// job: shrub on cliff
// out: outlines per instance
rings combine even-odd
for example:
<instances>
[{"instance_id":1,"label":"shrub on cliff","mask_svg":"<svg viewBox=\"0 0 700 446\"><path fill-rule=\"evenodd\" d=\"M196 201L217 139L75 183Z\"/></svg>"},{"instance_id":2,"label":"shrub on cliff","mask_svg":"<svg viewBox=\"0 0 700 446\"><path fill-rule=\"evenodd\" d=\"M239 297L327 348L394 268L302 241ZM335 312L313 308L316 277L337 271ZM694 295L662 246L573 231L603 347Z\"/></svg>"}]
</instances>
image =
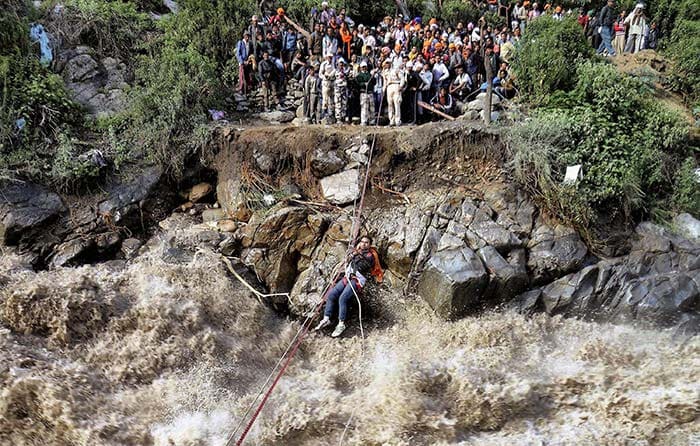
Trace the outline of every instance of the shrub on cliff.
<instances>
[{"instance_id":1,"label":"shrub on cliff","mask_svg":"<svg viewBox=\"0 0 700 446\"><path fill-rule=\"evenodd\" d=\"M639 80L624 74L607 64L587 62L580 65L577 72L578 83L568 97L571 108L553 108L537 111L531 119L509 131L507 142L513 154L515 177L538 196L549 211L576 225L583 230L597 221L618 222L632 222L636 217L648 215L660 207L668 209L671 204L668 199L673 193L679 166L690 153L687 146L688 128L683 118L653 101ZM572 186L562 186L566 165L583 164L583 179ZM693 211L683 207L688 200L678 199L675 203L679 210Z\"/></svg>"},{"instance_id":2,"label":"shrub on cliff","mask_svg":"<svg viewBox=\"0 0 700 446\"><path fill-rule=\"evenodd\" d=\"M567 91L576 84L577 65L593 55L593 50L587 42L580 26L572 17L561 22L546 16L529 23L527 30L527 34L521 41L513 65L517 77L520 90L525 97L532 102L538 104L545 102L549 95L558 90Z\"/></svg>"}]
</instances>

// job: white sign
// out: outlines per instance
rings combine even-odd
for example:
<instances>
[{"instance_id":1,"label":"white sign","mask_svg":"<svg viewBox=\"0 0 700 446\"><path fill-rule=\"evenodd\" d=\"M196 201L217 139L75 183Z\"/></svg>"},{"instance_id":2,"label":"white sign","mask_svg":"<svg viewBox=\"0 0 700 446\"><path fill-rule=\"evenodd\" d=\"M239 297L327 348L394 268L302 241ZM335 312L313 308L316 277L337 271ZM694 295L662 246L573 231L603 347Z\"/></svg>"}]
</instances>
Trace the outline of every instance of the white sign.
<instances>
[{"instance_id":1,"label":"white sign","mask_svg":"<svg viewBox=\"0 0 700 446\"><path fill-rule=\"evenodd\" d=\"M572 166L568 166L566 170L565 178L564 179L563 184L568 185L574 184L583 178L582 165L576 165Z\"/></svg>"}]
</instances>

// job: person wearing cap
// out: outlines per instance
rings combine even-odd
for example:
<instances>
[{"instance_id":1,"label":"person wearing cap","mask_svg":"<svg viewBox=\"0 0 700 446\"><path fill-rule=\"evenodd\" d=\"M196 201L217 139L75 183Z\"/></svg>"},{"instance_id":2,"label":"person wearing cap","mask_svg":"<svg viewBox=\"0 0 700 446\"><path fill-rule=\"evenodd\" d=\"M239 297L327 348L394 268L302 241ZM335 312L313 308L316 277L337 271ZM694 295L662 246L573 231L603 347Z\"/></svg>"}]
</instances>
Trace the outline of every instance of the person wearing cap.
<instances>
[{"instance_id":1,"label":"person wearing cap","mask_svg":"<svg viewBox=\"0 0 700 446\"><path fill-rule=\"evenodd\" d=\"M278 25L282 23L286 23L285 16L285 10L281 7L276 10L276 15L270 17L269 22L270 25Z\"/></svg>"},{"instance_id":2,"label":"person wearing cap","mask_svg":"<svg viewBox=\"0 0 700 446\"><path fill-rule=\"evenodd\" d=\"M248 62L249 57L254 54L254 46L251 40L250 32L244 30L243 38L237 42L235 55L239 66L239 76L238 91L243 94L246 94L249 88L247 81L249 74L250 66Z\"/></svg>"},{"instance_id":3,"label":"person wearing cap","mask_svg":"<svg viewBox=\"0 0 700 446\"><path fill-rule=\"evenodd\" d=\"M398 67L392 67L390 60L384 59L382 75L384 79L385 94L387 99L388 108L389 126L399 126L402 124L401 115L402 91L405 85L405 76L402 68Z\"/></svg>"},{"instance_id":4,"label":"person wearing cap","mask_svg":"<svg viewBox=\"0 0 700 446\"><path fill-rule=\"evenodd\" d=\"M304 115L307 121L313 124L320 123L319 95L320 80L316 72L317 68L317 64L312 64L307 71L307 76L304 82Z\"/></svg>"},{"instance_id":5,"label":"person wearing cap","mask_svg":"<svg viewBox=\"0 0 700 446\"><path fill-rule=\"evenodd\" d=\"M336 76L336 71L332 63L333 55L329 54L326 54L326 58L320 66L319 71L319 76L321 80L322 104L321 113L322 117L328 118L334 116L334 84Z\"/></svg>"},{"instance_id":6,"label":"person wearing cap","mask_svg":"<svg viewBox=\"0 0 700 446\"><path fill-rule=\"evenodd\" d=\"M644 4L638 3L633 10L627 17L624 22L625 24L629 26L629 33L624 50L625 53L634 53L639 51L644 48L644 37L648 31L646 17L644 13Z\"/></svg>"},{"instance_id":7,"label":"person wearing cap","mask_svg":"<svg viewBox=\"0 0 700 446\"><path fill-rule=\"evenodd\" d=\"M326 27L330 27L331 25L335 25L335 20L336 18L334 9L329 8L328 4L329 3L325 1L321 3L321 11L319 19L322 24Z\"/></svg>"},{"instance_id":8,"label":"person wearing cap","mask_svg":"<svg viewBox=\"0 0 700 446\"><path fill-rule=\"evenodd\" d=\"M337 123L346 122L348 121L347 109L348 99L348 88L349 71L346 60L341 57L337 60L336 77L335 75L334 90L335 118Z\"/></svg>"},{"instance_id":9,"label":"person wearing cap","mask_svg":"<svg viewBox=\"0 0 700 446\"><path fill-rule=\"evenodd\" d=\"M448 46L449 59L448 66L448 71L454 75L456 67L463 65L463 58L461 52L457 50L457 45L451 42Z\"/></svg>"},{"instance_id":10,"label":"person wearing cap","mask_svg":"<svg viewBox=\"0 0 700 446\"><path fill-rule=\"evenodd\" d=\"M360 64L360 70L355 79L357 85L359 90L360 104L360 124L364 126L368 125L370 114L370 106L372 99L372 93L375 81L373 77L369 71L369 67L367 61L362 61Z\"/></svg>"},{"instance_id":11,"label":"person wearing cap","mask_svg":"<svg viewBox=\"0 0 700 446\"><path fill-rule=\"evenodd\" d=\"M252 39L256 38L258 33L265 35L265 31L263 25L259 21L258 15L253 15L251 18L250 25L246 29L250 35Z\"/></svg>"}]
</instances>

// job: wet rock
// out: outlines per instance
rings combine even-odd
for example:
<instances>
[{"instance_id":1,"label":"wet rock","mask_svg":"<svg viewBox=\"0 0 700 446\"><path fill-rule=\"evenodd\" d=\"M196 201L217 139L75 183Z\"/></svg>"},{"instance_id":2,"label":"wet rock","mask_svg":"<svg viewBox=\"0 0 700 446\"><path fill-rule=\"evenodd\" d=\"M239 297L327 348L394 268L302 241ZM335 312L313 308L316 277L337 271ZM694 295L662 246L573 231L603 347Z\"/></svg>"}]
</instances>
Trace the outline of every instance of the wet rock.
<instances>
[{"instance_id":1,"label":"wet rock","mask_svg":"<svg viewBox=\"0 0 700 446\"><path fill-rule=\"evenodd\" d=\"M196 185L192 187L193 188L189 191L188 198L190 202L196 203L209 195L213 190L213 188L211 184L204 182Z\"/></svg>"},{"instance_id":2,"label":"wet rock","mask_svg":"<svg viewBox=\"0 0 700 446\"><path fill-rule=\"evenodd\" d=\"M123 241L121 247L121 251L126 259L133 259L137 254L143 243L139 240L134 238L128 238Z\"/></svg>"},{"instance_id":3,"label":"wet rock","mask_svg":"<svg viewBox=\"0 0 700 446\"><path fill-rule=\"evenodd\" d=\"M299 272L308 266L315 248L328 225L324 217L316 215L311 215L307 209L298 207L280 207L263 217L258 214L254 215L246 226L239 231L242 246L247 250L243 254L246 264L253 269L256 273L273 292L287 292L291 290Z\"/></svg>"},{"instance_id":4,"label":"wet rock","mask_svg":"<svg viewBox=\"0 0 700 446\"><path fill-rule=\"evenodd\" d=\"M88 256L90 250L94 248L95 244L94 240L91 238L78 238L61 244L53 250L50 266L54 268L58 267L69 266L80 264L83 259Z\"/></svg>"},{"instance_id":5,"label":"wet rock","mask_svg":"<svg viewBox=\"0 0 700 446\"><path fill-rule=\"evenodd\" d=\"M99 203L98 208L99 214L104 216L109 215L113 222L120 222L129 212L138 208L136 205L141 202L149 196L158 182L160 181L162 174L162 168L156 166L149 167L133 177L125 180L108 189L109 198Z\"/></svg>"},{"instance_id":6,"label":"wet rock","mask_svg":"<svg viewBox=\"0 0 700 446\"><path fill-rule=\"evenodd\" d=\"M340 173L326 177L321 179L321 189L324 199L333 204L342 205L350 203L359 198L360 194L359 184L359 170L347 170Z\"/></svg>"},{"instance_id":7,"label":"wet rock","mask_svg":"<svg viewBox=\"0 0 700 446\"><path fill-rule=\"evenodd\" d=\"M95 243L99 251L106 251L116 247L120 243L121 239L120 235L116 232L110 232L106 233L100 234L95 237Z\"/></svg>"},{"instance_id":8,"label":"wet rock","mask_svg":"<svg viewBox=\"0 0 700 446\"><path fill-rule=\"evenodd\" d=\"M193 259L193 254L190 252L182 248L174 246L164 247L161 257L164 262L170 264L175 265L182 264L186 264L190 263Z\"/></svg>"},{"instance_id":9,"label":"wet rock","mask_svg":"<svg viewBox=\"0 0 700 446\"><path fill-rule=\"evenodd\" d=\"M340 171L346 163L337 155L335 150L325 151L320 149L316 149L311 160L311 167L314 175L320 178L334 174Z\"/></svg>"},{"instance_id":10,"label":"wet rock","mask_svg":"<svg viewBox=\"0 0 700 446\"><path fill-rule=\"evenodd\" d=\"M223 220L221 220L217 222L216 226L219 231L226 232L235 232L238 228L237 224L233 220L227 219Z\"/></svg>"},{"instance_id":11,"label":"wet rock","mask_svg":"<svg viewBox=\"0 0 700 446\"><path fill-rule=\"evenodd\" d=\"M417 292L433 309L440 316L446 318L455 318L463 315L468 311L475 308L483 293L488 281L488 275L479 257L470 249L466 247L460 250L441 251L433 255L428 262L419 280Z\"/></svg>"},{"instance_id":12,"label":"wet rock","mask_svg":"<svg viewBox=\"0 0 700 446\"><path fill-rule=\"evenodd\" d=\"M539 300L546 313L606 320L638 320L661 326L671 326L700 315L700 260L700 245L679 238L657 225L643 224L636 229L641 239L635 242L633 250L628 256L603 261L561 278L542 288Z\"/></svg>"},{"instance_id":13,"label":"wet rock","mask_svg":"<svg viewBox=\"0 0 700 446\"><path fill-rule=\"evenodd\" d=\"M15 244L24 236L40 230L43 225L58 216L65 208L61 198L57 195L40 186L30 183L14 183L0 188L0 241L4 244Z\"/></svg>"},{"instance_id":14,"label":"wet rock","mask_svg":"<svg viewBox=\"0 0 700 446\"><path fill-rule=\"evenodd\" d=\"M204 223L211 222L216 222L228 218L227 212L222 209L205 209L202 213L202 219Z\"/></svg>"},{"instance_id":15,"label":"wet rock","mask_svg":"<svg viewBox=\"0 0 700 446\"><path fill-rule=\"evenodd\" d=\"M532 238L528 244L529 252L528 266L532 275L533 282L538 283L548 280L555 279L580 268L587 254L587 248L573 228L560 225L552 227L539 221L539 224L533 232Z\"/></svg>"},{"instance_id":16,"label":"wet rock","mask_svg":"<svg viewBox=\"0 0 700 446\"><path fill-rule=\"evenodd\" d=\"M673 220L673 224L679 233L684 236L692 240L700 242L700 221L696 219L688 213L683 213L676 216Z\"/></svg>"},{"instance_id":17,"label":"wet rock","mask_svg":"<svg viewBox=\"0 0 700 446\"><path fill-rule=\"evenodd\" d=\"M511 259L514 263L510 263L492 246L487 246L479 249L478 254L482 260L489 274L489 282L488 287L484 294L488 299L496 299L500 301L508 301L522 292L528 286L529 278L524 263L518 262L520 256L515 256Z\"/></svg>"}]
</instances>

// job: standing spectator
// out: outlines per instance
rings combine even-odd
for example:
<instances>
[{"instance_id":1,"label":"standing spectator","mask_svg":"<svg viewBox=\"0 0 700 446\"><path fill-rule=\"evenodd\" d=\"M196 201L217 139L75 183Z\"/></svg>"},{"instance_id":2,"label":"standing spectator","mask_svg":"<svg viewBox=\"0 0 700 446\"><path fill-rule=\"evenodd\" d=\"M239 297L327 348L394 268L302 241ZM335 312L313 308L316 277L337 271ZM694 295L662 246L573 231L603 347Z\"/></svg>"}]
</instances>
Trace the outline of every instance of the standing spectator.
<instances>
[{"instance_id":1,"label":"standing spectator","mask_svg":"<svg viewBox=\"0 0 700 446\"><path fill-rule=\"evenodd\" d=\"M338 53L338 41L335 35L335 30L329 26L326 31L326 34L323 39L323 55L325 59L329 55L335 57Z\"/></svg>"},{"instance_id":2,"label":"standing spectator","mask_svg":"<svg viewBox=\"0 0 700 446\"><path fill-rule=\"evenodd\" d=\"M286 68L289 68L292 60L296 51L297 45L297 31L289 27L288 28L286 24L282 24L282 61Z\"/></svg>"},{"instance_id":3,"label":"standing spectator","mask_svg":"<svg viewBox=\"0 0 700 446\"><path fill-rule=\"evenodd\" d=\"M351 49L352 34L349 28L347 23L343 21L340 25L339 32L339 36L342 44L342 48L339 54L348 61L350 57Z\"/></svg>"},{"instance_id":4,"label":"standing spectator","mask_svg":"<svg viewBox=\"0 0 700 446\"><path fill-rule=\"evenodd\" d=\"M369 123L370 111L370 105L374 83L374 79L369 71L368 63L365 60L360 63L360 71L356 76L355 81L359 87L360 101L360 125L365 126Z\"/></svg>"},{"instance_id":5,"label":"standing spectator","mask_svg":"<svg viewBox=\"0 0 700 446\"><path fill-rule=\"evenodd\" d=\"M335 14L333 10L329 8L328 2L324 1L321 4L321 11L319 21L326 27L330 27L331 23L335 23Z\"/></svg>"},{"instance_id":6,"label":"standing spectator","mask_svg":"<svg viewBox=\"0 0 700 446\"><path fill-rule=\"evenodd\" d=\"M384 100L384 79L382 75L382 70L377 67L373 73L374 85L373 95L374 103L374 116L378 119L381 113L382 107ZM390 65L390 61L385 58L381 64L382 67Z\"/></svg>"},{"instance_id":7,"label":"standing spectator","mask_svg":"<svg viewBox=\"0 0 700 446\"><path fill-rule=\"evenodd\" d=\"M391 64L388 60L384 60L384 69L382 74L384 78L388 107L389 126L399 126L402 124L401 117L401 113L402 91L404 87L404 77L402 68L392 68Z\"/></svg>"},{"instance_id":8,"label":"standing spectator","mask_svg":"<svg viewBox=\"0 0 700 446\"><path fill-rule=\"evenodd\" d=\"M268 52L263 52L263 58L258 65L260 80L261 78L263 96L264 112L270 111L270 96L272 96L276 104L278 99L277 87L278 83L278 70L275 64L270 60L270 56Z\"/></svg>"},{"instance_id":9,"label":"standing spectator","mask_svg":"<svg viewBox=\"0 0 700 446\"><path fill-rule=\"evenodd\" d=\"M626 32L625 19L625 11L622 11L616 20L613 26L613 30L615 34L613 45L616 54L622 54L624 50L625 44L625 36Z\"/></svg>"},{"instance_id":10,"label":"standing spectator","mask_svg":"<svg viewBox=\"0 0 700 446\"><path fill-rule=\"evenodd\" d=\"M259 23L259 19L257 15L253 15L251 18L251 22L247 29L248 32L250 33L251 37L256 37L258 33L262 35L265 35L265 31L261 23Z\"/></svg>"},{"instance_id":11,"label":"standing spectator","mask_svg":"<svg viewBox=\"0 0 700 446\"><path fill-rule=\"evenodd\" d=\"M316 66L312 65L308 70L308 74L304 82L304 110L307 121L314 124L320 122L319 105L319 78L316 73Z\"/></svg>"},{"instance_id":12,"label":"standing spectator","mask_svg":"<svg viewBox=\"0 0 700 446\"><path fill-rule=\"evenodd\" d=\"M655 50L657 46L659 34L656 22L652 22L650 26L648 34L646 40L646 48Z\"/></svg>"},{"instance_id":13,"label":"standing spectator","mask_svg":"<svg viewBox=\"0 0 700 446\"><path fill-rule=\"evenodd\" d=\"M322 105L321 116L327 118L333 116L334 112L333 98L334 96L334 85L336 74L332 61L333 55L329 53L325 55L326 58L320 67L319 76L321 79Z\"/></svg>"},{"instance_id":14,"label":"standing spectator","mask_svg":"<svg viewBox=\"0 0 700 446\"><path fill-rule=\"evenodd\" d=\"M634 53L639 51L644 48L644 37L647 31L646 17L644 13L644 4L639 3L625 20L625 24L629 25L629 34L625 48L625 53Z\"/></svg>"},{"instance_id":15,"label":"standing spectator","mask_svg":"<svg viewBox=\"0 0 700 446\"><path fill-rule=\"evenodd\" d=\"M615 14L613 9L615 5L615 0L608 0L606 5L601 10L598 16L599 17L598 22L599 31L602 41L597 50L597 54L603 54L604 51L607 51L608 55L615 57L616 53L611 43L612 35L612 29L615 19Z\"/></svg>"},{"instance_id":16,"label":"standing spectator","mask_svg":"<svg viewBox=\"0 0 700 446\"><path fill-rule=\"evenodd\" d=\"M254 46L250 38L250 32L244 31L243 39L238 41L236 47L236 56L239 66L239 78L238 91L245 95L250 87L247 81L249 77L249 72L250 68L248 60L250 56L254 54Z\"/></svg>"},{"instance_id":17,"label":"standing spectator","mask_svg":"<svg viewBox=\"0 0 700 446\"><path fill-rule=\"evenodd\" d=\"M319 64L322 59L323 53L323 37L322 26L320 23L316 23L313 31L310 36L310 44L309 44L311 55L314 59L314 60L319 62Z\"/></svg>"},{"instance_id":18,"label":"standing spectator","mask_svg":"<svg viewBox=\"0 0 700 446\"><path fill-rule=\"evenodd\" d=\"M348 121L347 109L348 99L348 85L349 71L345 60L341 56L338 60L338 65L336 72L334 87L335 118L337 123L346 122Z\"/></svg>"}]
</instances>

